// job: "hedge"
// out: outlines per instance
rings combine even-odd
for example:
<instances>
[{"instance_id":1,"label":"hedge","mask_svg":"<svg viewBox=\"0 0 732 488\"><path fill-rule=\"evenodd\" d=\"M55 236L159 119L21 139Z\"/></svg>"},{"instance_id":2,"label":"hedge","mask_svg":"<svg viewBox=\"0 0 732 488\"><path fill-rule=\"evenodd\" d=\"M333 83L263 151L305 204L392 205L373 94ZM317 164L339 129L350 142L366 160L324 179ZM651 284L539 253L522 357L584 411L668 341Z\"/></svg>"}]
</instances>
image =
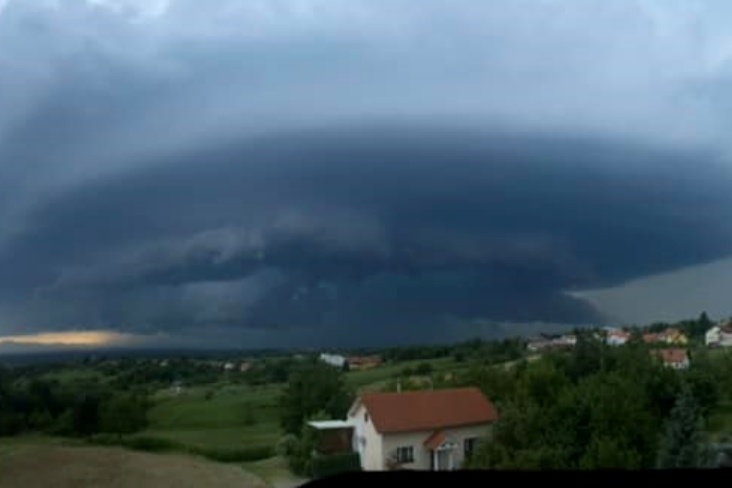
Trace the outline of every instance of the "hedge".
<instances>
[{"instance_id":1,"label":"hedge","mask_svg":"<svg viewBox=\"0 0 732 488\"><path fill-rule=\"evenodd\" d=\"M194 447L188 449L190 453L202 456L214 461L226 463L252 462L272 458L275 454L275 450L273 446L250 446L252 447L226 448Z\"/></svg>"},{"instance_id":2,"label":"hedge","mask_svg":"<svg viewBox=\"0 0 732 488\"><path fill-rule=\"evenodd\" d=\"M106 434L99 434L89 437L89 442L98 445L125 447L132 450L152 452L178 452L187 453L204 457L214 461L228 463L250 462L267 459L276 455L274 446L259 445L235 448L224 448L189 446L169 439L151 436L121 436Z\"/></svg>"},{"instance_id":3,"label":"hedge","mask_svg":"<svg viewBox=\"0 0 732 488\"><path fill-rule=\"evenodd\" d=\"M359 453L343 453L334 455L322 456L316 456L312 461L312 469L313 477L317 479L332 476L343 473L362 471Z\"/></svg>"}]
</instances>

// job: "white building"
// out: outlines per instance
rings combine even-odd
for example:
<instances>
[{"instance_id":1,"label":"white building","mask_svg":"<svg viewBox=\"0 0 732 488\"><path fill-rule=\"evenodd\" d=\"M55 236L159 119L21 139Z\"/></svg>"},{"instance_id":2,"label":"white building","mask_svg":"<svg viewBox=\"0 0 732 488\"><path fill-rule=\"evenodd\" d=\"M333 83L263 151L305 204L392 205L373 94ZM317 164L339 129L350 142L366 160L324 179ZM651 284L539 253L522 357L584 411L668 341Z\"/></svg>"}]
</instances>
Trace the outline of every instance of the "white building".
<instances>
[{"instance_id":1,"label":"white building","mask_svg":"<svg viewBox=\"0 0 732 488\"><path fill-rule=\"evenodd\" d=\"M360 454L362 469L369 471L380 471L404 468L408 469L441 471L459 469L475 451L479 442L488 436L498 416L495 406L476 388L363 394L355 401L348 414L347 424L354 426L353 447Z\"/></svg>"},{"instance_id":2,"label":"white building","mask_svg":"<svg viewBox=\"0 0 732 488\"><path fill-rule=\"evenodd\" d=\"M705 334L705 344L709 347L728 347L732 346L732 325L727 324L725 325L717 325L708 330Z\"/></svg>"},{"instance_id":3,"label":"white building","mask_svg":"<svg viewBox=\"0 0 732 488\"><path fill-rule=\"evenodd\" d=\"M323 362L332 366L342 368L346 364L346 359L344 356L333 354L321 353L319 359Z\"/></svg>"},{"instance_id":4,"label":"white building","mask_svg":"<svg viewBox=\"0 0 732 488\"><path fill-rule=\"evenodd\" d=\"M626 344L631 338L631 334L621 329L606 329L606 344L614 346L618 346Z\"/></svg>"}]
</instances>

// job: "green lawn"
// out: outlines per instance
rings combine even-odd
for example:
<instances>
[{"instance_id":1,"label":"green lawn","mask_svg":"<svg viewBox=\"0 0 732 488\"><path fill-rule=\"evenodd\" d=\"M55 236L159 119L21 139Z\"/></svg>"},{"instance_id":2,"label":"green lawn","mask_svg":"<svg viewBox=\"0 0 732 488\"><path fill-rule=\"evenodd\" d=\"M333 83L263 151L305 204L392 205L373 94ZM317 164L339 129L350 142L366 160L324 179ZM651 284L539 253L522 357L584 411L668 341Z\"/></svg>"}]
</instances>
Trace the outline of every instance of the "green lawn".
<instances>
[{"instance_id":1,"label":"green lawn","mask_svg":"<svg viewBox=\"0 0 732 488\"><path fill-rule=\"evenodd\" d=\"M107 378L100 372L91 368L64 368L57 371L46 373L44 376L45 379L56 380L62 383L77 382L82 382L92 380L103 380Z\"/></svg>"},{"instance_id":2,"label":"green lawn","mask_svg":"<svg viewBox=\"0 0 732 488\"><path fill-rule=\"evenodd\" d=\"M426 360L419 360L394 363L388 363L376 368L366 370L354 371L347 373L347 379L350 385L358 388L381 383L399 377L404 370L408 368L413 370L419 365L423 363L429 363L432 367L434 372L447 372L463 366L463 363L456 363L453 358L449 357Z\"/></svg>"},{"instance_id":3,"label":"green lawn","mask_svg":"<svg viewBox=\"0 0 732 488\"><path fill-rule=\"evenodd\" d=\"M249 446L274 445L280 437L280 431L278 423L278 401L282 386L278 385L270 385L258 387L222 384L186 389L180 395L174 395L167 391L158 392L156 404L149 413L150 425L146 434L172 439L190 446L231 448ZM214 392L210 398L206 397L207 392Z\"/></svg>"},{"instance_id":4,"label":"green lawn","mask_svg":"<svg viewBox=\"0 0 732 488\"><path fill-rule=\"evenodd\" d=\"M167 389L159 391L155 396L155 404L149 413L150 424L145 434L173 440L189 446L219 448L231 448L251 446L274 445L281 436L279 425L279 399L284 385L251 386L242 384L220 383L213 385L197 386L183 389L178 395ZM422 363L429 363L435 373L446 373L469 367L469 363L456 363L451 357L434 359L410 361L388 364L373 369L346 373L346 378L349 385L358 389L366 387L378 387L400 376L407 367L414 370Z\"/></svg>"},{"instance_id":5,"label":"green lawn","mask_svg":"<svg viewBox=\"0 0 732 488\"><path fill-rule=\"evenodd\" d=\"M714 438L728 437L732 437L732 402L727 401L718 406L708 419L707 429Z\"/></svg>"}]
</instances>

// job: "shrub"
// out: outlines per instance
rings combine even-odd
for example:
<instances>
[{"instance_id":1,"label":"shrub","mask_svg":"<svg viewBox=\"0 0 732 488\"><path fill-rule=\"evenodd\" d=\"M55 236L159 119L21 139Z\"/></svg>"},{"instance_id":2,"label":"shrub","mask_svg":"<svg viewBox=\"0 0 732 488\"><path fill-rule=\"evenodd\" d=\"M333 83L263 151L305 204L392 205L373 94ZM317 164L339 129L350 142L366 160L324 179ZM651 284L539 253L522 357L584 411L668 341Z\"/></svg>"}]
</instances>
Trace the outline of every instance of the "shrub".
<instances>
[{"instance_id":1,"label":"shrub","mask_svg":"<svg viewBox=\"0 0 732 488\"><path fill-rule=\"evenodd\" d=\"M161 452L182 450L182 445L175 441L162 438L147 436L133 436L125 438L122 442L122 445L134 450L152 452Z\"/></svg>"},{"instance_id":2,"label":"shrub","mask_svg":"<svg viewBox=\"0 0 732 488\"><path fill-rule=\"evenodd\" d=\"M190 447L187 452L201 456L214 461L226 463L252 462L272 458L275 454L275 449L271 446L250 446L252 447L231 448Z\"/></svg>"},{"instance_id":3,"label":"shrub","mask_svg":"<svg viewBox=\"0 0 732 488\"><path fill-rule=\"evenodd\" d=\"M116 434L96 434L88 437L89 442L97 445L110 446L118 446L139 451L152 452L185 451L184 447L176 441L157 437L147 436L123 436Z\"/></svg>"},{"instance_id":4,"label":"shrub","mask_svg":"<svg viewBox=\"0 0 732 488\"><path fill-rule=\"evenodd\" d=\"M297 437L292 434L287 434L280 439L275 447L275 451L278 456L285 458L287 458L293 454L296 450L298 446L298 441Z\"/></svg>"},{"instance_id":5,"label":"shrub","mask_svg":"<svg viewBox=\"0 0 732 488\"><path fill-rule=\"evenodd\" d=\"M360 457L358 453L345 453L325 456L316 456L312 461L312 472L314 479L322 478L344 473L361 471Z\"/></svg>"}]
</instances>

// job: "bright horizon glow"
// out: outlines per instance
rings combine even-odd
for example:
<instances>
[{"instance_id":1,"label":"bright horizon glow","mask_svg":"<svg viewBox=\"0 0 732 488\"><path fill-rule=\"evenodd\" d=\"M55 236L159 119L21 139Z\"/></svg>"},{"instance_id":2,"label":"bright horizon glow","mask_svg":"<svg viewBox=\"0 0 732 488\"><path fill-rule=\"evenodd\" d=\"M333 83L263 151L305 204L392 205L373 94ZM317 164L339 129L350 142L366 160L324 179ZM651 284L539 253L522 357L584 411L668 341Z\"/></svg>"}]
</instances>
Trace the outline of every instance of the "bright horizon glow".
<instances>
[{"instance_id":1,"label":"bright horizon glow","mask_svg":"<svg viewBox=\"0 0 732 488\"><path fill-rule=\"evenodd\" d=\"M66 332L51 332L25 335L7 336L0 336L0 344L11 344L44 346L116 346L129 345L141 342L142 338L138 336L109 331L70 331Z\"/></svg>"}]
</instances>

